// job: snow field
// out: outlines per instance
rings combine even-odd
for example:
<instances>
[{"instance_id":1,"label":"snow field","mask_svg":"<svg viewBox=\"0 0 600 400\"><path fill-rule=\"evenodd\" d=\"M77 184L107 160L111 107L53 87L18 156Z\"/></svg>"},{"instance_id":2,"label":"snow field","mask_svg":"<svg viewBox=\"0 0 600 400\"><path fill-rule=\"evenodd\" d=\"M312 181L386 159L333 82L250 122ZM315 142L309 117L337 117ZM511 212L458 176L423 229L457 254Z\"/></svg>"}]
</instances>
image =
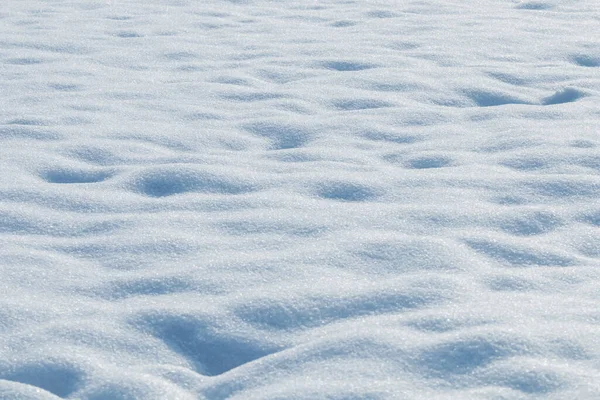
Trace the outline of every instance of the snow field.
<instances>
[{"instance_id":1,"label":"snow field","mask_svg":"<svg viewBox=\"0 0 600 400\"><path fill-rule=\"evenodd\" d=\"M600 13L595 1L347 1L25 0L7 0L0 10L0 399L460 399L600 398L600 280L600 140L598 136L600 79Z\"/></svg>"}]
</instances>

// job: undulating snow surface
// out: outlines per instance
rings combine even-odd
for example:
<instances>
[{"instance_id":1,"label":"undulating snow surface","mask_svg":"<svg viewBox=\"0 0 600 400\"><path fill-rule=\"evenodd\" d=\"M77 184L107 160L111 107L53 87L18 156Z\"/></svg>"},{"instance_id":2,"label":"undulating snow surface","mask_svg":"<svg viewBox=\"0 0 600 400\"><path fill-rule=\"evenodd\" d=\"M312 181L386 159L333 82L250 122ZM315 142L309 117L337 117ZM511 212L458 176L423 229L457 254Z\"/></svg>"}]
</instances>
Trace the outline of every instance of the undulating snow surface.
<instances>
[{"instance_id":1,"label":"undulating snow surface","mask_svg":"<svg viewBox=\"0 0 600 400\"><path fill-rule=\"evenodd\" d=\"M0 399L445 399L600 399L600 6L597 0L353 0L2 0L0 8Z\"/></svg>"}]
</instances>

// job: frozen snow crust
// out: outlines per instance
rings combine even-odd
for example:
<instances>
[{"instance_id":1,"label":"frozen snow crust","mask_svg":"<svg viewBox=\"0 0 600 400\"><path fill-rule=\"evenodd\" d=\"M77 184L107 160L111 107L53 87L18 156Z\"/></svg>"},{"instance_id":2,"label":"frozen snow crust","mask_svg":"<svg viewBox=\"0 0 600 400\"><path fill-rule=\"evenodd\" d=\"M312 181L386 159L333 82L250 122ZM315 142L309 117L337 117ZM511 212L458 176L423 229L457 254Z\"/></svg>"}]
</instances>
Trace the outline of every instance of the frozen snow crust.
<instances>
[{"instance_id":1,"label":"frozen snow crust","mask_svg":"<svg viewBox=\"0 0 600 400\"><path fill-rule=\"evenodd\" d=\"M0 11L0 399L599 399L600 393L600 9L597 0L361 1L3 0Z\"/></svg>"}]
</instances>

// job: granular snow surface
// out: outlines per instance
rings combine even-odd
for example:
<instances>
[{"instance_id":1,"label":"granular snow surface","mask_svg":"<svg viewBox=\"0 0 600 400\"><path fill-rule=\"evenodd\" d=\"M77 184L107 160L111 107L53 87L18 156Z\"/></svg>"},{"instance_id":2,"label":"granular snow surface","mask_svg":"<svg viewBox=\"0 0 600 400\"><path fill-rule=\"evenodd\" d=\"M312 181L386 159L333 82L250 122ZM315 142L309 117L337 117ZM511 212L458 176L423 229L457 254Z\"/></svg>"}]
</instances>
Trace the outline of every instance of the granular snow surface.
<instances>
[{"instance_id":1,"label":"granular snow surface","mask_svg":"<svg viewBox=\"0 0 600 400\"><path fill-rule=\"evenodd\" d=\"M215 399L600 399L600 6L598 0L2 0L0 10L0 399Z\"/></svg>"}]
</instances>

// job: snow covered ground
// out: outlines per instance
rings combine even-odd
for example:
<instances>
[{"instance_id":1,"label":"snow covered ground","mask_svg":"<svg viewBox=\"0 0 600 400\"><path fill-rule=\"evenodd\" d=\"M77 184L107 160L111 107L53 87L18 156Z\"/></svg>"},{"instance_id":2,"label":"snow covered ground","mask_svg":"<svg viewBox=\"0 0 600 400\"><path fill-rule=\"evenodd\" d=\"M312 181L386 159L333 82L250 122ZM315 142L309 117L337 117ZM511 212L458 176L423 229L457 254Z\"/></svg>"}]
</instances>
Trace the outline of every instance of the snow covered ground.
<instances>
[{"instance_id":1,"label":"snow covered ground","mask_svg":"<svg viewBox=\"0 0 600 400\"><path fill-rule=\"evenodd\" d=\"M0 399L9 399L581 399L600 399L600 7L597 0L3 0L0 5Z\"/></svg>"}]
</instances>

